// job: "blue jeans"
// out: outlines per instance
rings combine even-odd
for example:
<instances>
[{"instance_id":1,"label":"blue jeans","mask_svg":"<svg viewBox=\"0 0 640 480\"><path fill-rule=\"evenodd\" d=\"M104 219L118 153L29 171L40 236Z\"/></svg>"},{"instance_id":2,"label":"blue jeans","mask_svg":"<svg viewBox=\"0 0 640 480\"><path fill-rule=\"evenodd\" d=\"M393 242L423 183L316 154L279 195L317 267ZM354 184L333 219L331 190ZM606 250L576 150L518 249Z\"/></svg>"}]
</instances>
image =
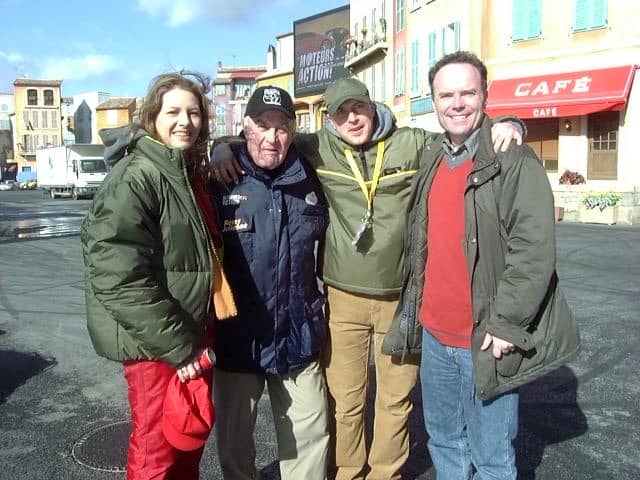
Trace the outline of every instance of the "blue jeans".
<instances>
[{"instance_id":1,"label":"blue jeans","mask_svg":"<svg viewBox=\"0 0 640 480\"><path fill-rule=\"evenodd\" d=\"M518 390L508 392L488 401L482 401L476 395L471 350L443 345L424 328L420 374L425 424L429 435L428 448L439 480L497 480L516 479L515 452L512 443L518 433Z\"/></svg>"}]
</instances>

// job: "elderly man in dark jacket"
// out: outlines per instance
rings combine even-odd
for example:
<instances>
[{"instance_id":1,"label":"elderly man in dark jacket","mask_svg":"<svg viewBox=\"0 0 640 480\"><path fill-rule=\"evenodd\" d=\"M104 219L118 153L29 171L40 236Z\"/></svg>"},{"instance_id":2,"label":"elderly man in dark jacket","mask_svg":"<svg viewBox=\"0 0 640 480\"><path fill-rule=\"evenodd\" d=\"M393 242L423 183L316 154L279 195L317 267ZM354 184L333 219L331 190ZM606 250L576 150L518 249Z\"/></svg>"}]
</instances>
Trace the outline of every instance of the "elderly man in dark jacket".
<instances>
[{"instance_id":1,"label":"elderly man in dark jacket","mask_svg":"<svg viewBox=\"0 0 640 480\"><path fill-rule=\"evenodd\" d=\"M236 293L238 316L217 324L217 361L214 393L217 412L217 438L218 452L225 480L256 479L254 435L258 401L266 384L269 392L277 439L282 479L321 480L325 478L328 442L326 385L318 359L326 337L326 325L323 313L324 295L319 291L316 273L317 248L325 233L327 205L316 175L292 145L295 128L295 110L289 93L277 87L260 87L254 92L247 105L244 127L247 143L236 146L234 151L246 174L239 183L229 188L220 184L216 197L221 218L225 251L225 268L232 288Z\"/></svg>"},{"instance_id":2,"label":"elderly man in dark jacket","mask_svg":"<svg viewBox=\"0 0 640 480\"><path fill-rule=\"evenodd\" d=\"M429 435L428 447L439 479L516 479L513 441L517 433L518 386L548 372L575 357L580 347L576 324L559 287L555 267L555 237L552 193L543 166L528 146L513 146L504 153L494 153L490 141L490 120L484 115L487 69L472 53L459 52L443 57L431 70L429 76L435 109L445 133L425 149L419 173L415 176L407 221L404 285L394 323L383 344L385 353L402 354L418 350L421 341L421 379L425 422Z\"/></svg>"}]
</instances>

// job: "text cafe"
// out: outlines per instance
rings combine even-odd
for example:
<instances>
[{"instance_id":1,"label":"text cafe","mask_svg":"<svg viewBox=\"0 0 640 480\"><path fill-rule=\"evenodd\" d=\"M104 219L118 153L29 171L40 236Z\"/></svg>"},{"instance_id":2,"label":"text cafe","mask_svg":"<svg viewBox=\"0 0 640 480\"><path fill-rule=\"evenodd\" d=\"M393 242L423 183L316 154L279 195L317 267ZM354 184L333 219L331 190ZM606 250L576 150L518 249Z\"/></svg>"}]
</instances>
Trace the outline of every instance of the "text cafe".
<instances>
[{"instance_id":1,"label":"text cafe","mask_svg":"<svg viewBox=\"0 0 640 480\"><path fill-rule=\"evenodd\" d=\"M557 174L567 169L577 171L585 176L588 180L616 181L614 187L624 187L619 183L630 182L629 188L640 186L640 174L637 164L637 144L631 132L640 130L640 84L633 88L637 69L636 64L616 67L560 73L521 78L499 79L491 81L488 87L488 98L486 110L492 117L508 114L517 116L524 120L528 129L527 142L541 158L550 177L557 180Z\"/></svg>"}]
</instances>

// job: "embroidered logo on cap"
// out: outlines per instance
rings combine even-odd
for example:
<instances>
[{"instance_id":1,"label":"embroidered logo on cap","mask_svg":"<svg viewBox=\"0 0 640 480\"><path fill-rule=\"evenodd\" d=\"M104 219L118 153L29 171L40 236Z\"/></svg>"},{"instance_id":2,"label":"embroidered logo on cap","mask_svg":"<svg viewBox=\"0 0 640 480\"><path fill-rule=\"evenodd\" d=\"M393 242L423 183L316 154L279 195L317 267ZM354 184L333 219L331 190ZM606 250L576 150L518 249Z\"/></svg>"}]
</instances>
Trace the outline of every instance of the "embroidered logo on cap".
<instances>
[{"instance_id":1,"label":"embroidered logo on cap","mask_svg":"<svg viewBox=\"0 0 640 480\"><path fill-rule=\"evenodd\" d=\"M274 88L266 88L263 93L263 103L271 105L275 105L282 106L281 96L280 91Z\"/></svg>"}]
</instances>

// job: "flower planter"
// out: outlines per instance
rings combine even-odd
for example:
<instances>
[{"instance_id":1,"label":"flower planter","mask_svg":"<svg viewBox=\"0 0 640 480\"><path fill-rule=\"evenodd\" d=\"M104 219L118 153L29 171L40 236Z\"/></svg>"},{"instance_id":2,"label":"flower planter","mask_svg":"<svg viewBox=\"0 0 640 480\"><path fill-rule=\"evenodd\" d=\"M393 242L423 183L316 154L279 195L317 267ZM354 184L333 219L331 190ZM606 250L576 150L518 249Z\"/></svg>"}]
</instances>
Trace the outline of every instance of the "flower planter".
<instances>
[{"instance_id":1,"label":"flower planter","mask_svg":"<svg viewBox=\"0 0 640 480\"><path fill-rule=\"evenodd\" d=\"M580 210L580 221L583 223L595 223L612 225L617 223L618 215L618 206L610 206L601 210L597 207L589 209L581 205Z\"/></svg>"}]
</instances>

